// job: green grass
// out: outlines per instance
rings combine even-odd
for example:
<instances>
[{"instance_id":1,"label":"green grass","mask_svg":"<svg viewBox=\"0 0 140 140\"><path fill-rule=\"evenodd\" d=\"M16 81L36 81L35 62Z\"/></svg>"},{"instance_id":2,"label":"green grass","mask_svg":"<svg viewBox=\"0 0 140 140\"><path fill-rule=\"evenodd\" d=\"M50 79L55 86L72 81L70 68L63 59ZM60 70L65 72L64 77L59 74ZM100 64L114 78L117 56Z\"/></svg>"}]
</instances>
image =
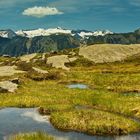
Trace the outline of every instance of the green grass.
<instances>
[{"instance_id":1,"label":"green grass","mask_svg":"<svg viewBox=\"0 0 140 140\"><path fill-rule=\"evenodd\" d=\"M54 138L45 133L39 132L35 133L30 133L20 134L13 136L10 137L9 140L54 140Z\"/></svg>"},{"instance_id":2,"label":"green grass","mask_svg":"<svg viewBox=\"0 0 140 140\"><path fill-rule=\"evenodd\" d=\"M80 110L65 112L61 112L53 113L51 117L51 121L53 125L59 129L64 130L73 130L77 131L82 132L93 135L121 135L130 133L134 132L138 132L140 129L140 123L139 125L135 122L129 119L125 118L121 116L106 112L95 110L90 110L86 109L88 110Z\"/></svg>"}]
</instances>

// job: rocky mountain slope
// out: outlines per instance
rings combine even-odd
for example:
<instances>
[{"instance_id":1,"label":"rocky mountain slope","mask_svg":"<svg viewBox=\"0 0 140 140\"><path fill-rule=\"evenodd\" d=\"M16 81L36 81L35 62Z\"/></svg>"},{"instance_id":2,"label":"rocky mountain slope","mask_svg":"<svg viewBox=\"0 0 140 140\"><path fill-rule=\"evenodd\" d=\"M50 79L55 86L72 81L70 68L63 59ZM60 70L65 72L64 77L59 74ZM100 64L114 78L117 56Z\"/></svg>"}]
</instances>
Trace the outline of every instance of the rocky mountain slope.
<instances>
[{"instance_id":1,"label":"rocky mountain slope","mask_svg":"<svg viewBox=\"0 0 140 140\"><path fill-rule=\"evenodd\" d=\"M35 53L35 52L39 53L56 51L69 48L75 48L80 46L80 42L72 36L63 34L62 35L58 35L44 36L40 36L32 38L23 37L19 36L17 36L11 39L7 38L0 38L0 55L7 54L11 56L17 56L25 54Z\"/></svg>"},{"instance_id":2,"label":"rocky mountain slope","mask_svg":"<svg viewBox=\"0 0 140 140\"><path fill-rule=\"evenodd\" d=\"M137 30L133 32L127 33L121 33L107 34L104 36L90 36L87 41L88 46L89 45L96 44L107 44L105 43L112 44L139 44L140 42L140 29Z\"/></svg>"}]
</instances>

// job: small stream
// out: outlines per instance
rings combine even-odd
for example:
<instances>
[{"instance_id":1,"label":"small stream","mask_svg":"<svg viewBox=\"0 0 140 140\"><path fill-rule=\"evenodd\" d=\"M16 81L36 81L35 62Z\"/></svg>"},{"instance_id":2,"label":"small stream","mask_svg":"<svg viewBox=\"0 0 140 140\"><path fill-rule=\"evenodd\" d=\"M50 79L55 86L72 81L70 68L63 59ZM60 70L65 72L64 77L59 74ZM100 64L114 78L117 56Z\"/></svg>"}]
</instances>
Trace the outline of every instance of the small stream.
<instances>
[{"instance_id":1,"label":"small stream","mask_svg":"<svg viewBox=\"0 0 140 140\"><path fill-rule=\"evenodd\" d=\"M51 135L55 137L56 140L140 140L140 134L136 134L124 136L109 137L99 136L89 136L81 133L73 132L65 132L59 131L52 126L49 121L49 118L46 116L41 116L37 111L37 109L28 109L10 108L0 109L0 140L6 140L9 135L17 134L20 133L41 131L46 132Z\"/></svg>"}]
</instances>

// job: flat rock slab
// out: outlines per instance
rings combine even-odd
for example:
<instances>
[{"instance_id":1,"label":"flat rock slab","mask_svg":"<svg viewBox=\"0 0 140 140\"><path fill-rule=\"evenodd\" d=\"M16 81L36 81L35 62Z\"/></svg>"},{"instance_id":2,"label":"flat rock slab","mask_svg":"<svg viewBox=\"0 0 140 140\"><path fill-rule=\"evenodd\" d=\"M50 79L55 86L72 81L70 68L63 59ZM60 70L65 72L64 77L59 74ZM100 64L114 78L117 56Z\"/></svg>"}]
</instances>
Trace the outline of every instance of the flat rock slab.
<instances>
[{"instance_id":1,"label":"flat rock slab","mask_svg":"<svg viewBox=\"0 0 140 140\"><path fill-rule=\"evenodd\" d=\"M66 70L70 70L71 69L67 67L66 68L65 63L68 63L76 60L78 58L69 58L68 55L56 55L58 56L53 56L48 58L47 60L47 64L52 64L52 67L59 68Z\"/></svg>"},{"instance_id":2,"label":"flat rock slab","mask_svg":"<svg viewBox=\"0 0 140 140\"><path fill-rule=\"evenodd\" d=\"M25 55L21 56L20 59L22 61L26 61L24 62L29 63L31 60L32 59L35 57L36 57L37 53L32 53L34 54Z\"/></svg>"},{"instance_id":3,"label":"flat rock slab","mask_svg":"<svg viewBox=\"0 0 140 140\"><path fill-rule=\"evenodd\" d=\"M15 92L16 89L17 91L18 85L12 82L8 81L3 81L1 82L0 83L0 87L1 91L2 91L6 90L5 91L7 90L9 92Z\"/></svg>"},{"instance_id":4,"label":"flat rock slab","mask_svg":"<svg viewBox=\"0 0 140 140\"><path fill-rule=\"evenodd\" d=\"M33 70L34 70L39 73L46 74L49 72L45 70L44 70L34 67L33 66Z\"/></svg>"},{"instance_id":5,"label":"flat rock slab","mask_svg":"<svg viewBox=\"0 0 140 140\"><path fill-rule=\"evenodd\" d=\"M90 60L96 63L102 63L111 62L122 61L129 57L130 57L139 53L140 53L140 44L127 45L113 44L100 44L98 45L93 45L85 47L81 47L79 51L79 55L81 55Z\"/></svg>"},{"instance_id":6,"label":"flat rock slab","mask_svg":"<svg viewBox=\"0 0 140 140\"><path fill-rule=\"evenodd\" d=\"M17 73L24 73L24 71L16 70L17 68L17 66L1 66L0 69L0 76L11 76Z\"/></svg>"}]
</instances>

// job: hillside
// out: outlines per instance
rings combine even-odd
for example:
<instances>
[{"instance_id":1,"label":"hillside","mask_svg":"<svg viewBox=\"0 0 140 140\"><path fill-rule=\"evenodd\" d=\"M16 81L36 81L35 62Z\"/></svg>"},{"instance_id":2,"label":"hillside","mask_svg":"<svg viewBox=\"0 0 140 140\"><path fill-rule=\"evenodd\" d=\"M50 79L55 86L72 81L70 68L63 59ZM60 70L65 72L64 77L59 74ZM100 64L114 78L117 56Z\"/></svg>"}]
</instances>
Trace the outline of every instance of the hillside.
<instances>
[{"instance_id":1,"label":"hillside","mask_svg":"<svg viewBox=\"0 0 140 140\"><path fill-rule=\"evenodd\" d=\"M94 62L95 63L104 63L120 61L126 60L128 58L132 56L140 53L140 44L127 45L113 44L99 44L97 45L91 45L86 47L82 47L80 48L79 55L81 55L90 60Z\"/></svg>"},{"instance_id":2,"label":"hillside","mask_svg":"<svg viewBox=\"0 0 140 140\"><path fill-rule=\"evenodd\" d=\"M29 38L25 37L17 36L11 39L7 38L0 38L0 55L7 54L11 56L19 56L24 54L39 53L48 52L52 52L61 50L71 48L76 48L80 46L80 42L76 39L73 37L69 35L62 34L60 35L42 36L35 37L33 38Z\"/></svg>"}]
</instances>

